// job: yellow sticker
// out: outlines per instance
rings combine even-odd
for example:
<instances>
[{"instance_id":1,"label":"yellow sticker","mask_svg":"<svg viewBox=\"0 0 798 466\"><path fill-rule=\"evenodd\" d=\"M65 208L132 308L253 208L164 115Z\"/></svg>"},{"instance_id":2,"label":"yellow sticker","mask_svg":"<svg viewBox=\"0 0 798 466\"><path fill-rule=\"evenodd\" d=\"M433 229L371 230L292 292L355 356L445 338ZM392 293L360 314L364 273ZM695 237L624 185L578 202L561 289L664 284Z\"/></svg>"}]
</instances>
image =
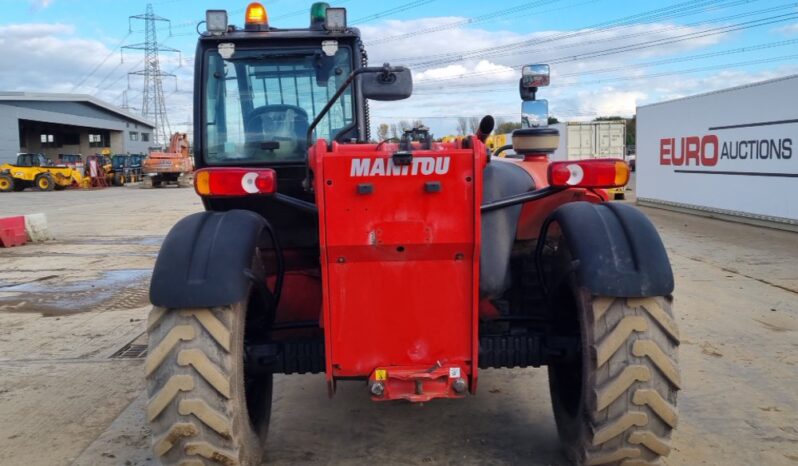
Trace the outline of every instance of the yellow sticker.
<instances>
[{"instance_id":1,"label":"yellow sticker","mask_svg":"<svg viewBox=\"0 0 798 466\"><path fill-rule=\"evenodd\" d=\"M379 369L375 370L375 380L378 381L385 381L387 378L387 370L385 369Z\"/></svg>"}]
</instances>

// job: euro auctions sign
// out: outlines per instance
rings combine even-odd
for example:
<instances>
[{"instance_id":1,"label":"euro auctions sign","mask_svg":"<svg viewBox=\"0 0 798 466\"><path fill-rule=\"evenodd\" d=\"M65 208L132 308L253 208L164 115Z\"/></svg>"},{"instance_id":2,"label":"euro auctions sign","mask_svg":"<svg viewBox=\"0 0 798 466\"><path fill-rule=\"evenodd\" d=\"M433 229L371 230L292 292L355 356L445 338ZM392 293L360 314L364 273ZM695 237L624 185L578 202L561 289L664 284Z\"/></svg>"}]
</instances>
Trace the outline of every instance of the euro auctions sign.
<instances>
[{"instance_id":1,"label":"euro auctions sign","mask_svg":"<svg viewBox=\"0 0 798 466\"><path fill-rule=\"evenodd\" d=\"M742 162L733 165L743 168L749 167L743 161L750 160L788 160L792 158L793 146L793 140L789 137L774 139L735 140L723 141L716 134L707 134L702 137L694 136L679 138L677 144L677 138L665 138L660 140L660 165L714 167L723 159Z\"/></svg>"},{"instance_id":2,"label":"euro auctions sign","mask_svg":"<svg viewBox=\"0 0 798 466\"><path fill-rule=\"evenodd\" d=\"M639 107L637 117L637 196L641 200L734 215L798 224L798 202L790 201L798 199L798 156L795 152L798 141L798 106L794 103L798 92L798 75L762 83L662 103Z\"/></svg>"}]
</instances>

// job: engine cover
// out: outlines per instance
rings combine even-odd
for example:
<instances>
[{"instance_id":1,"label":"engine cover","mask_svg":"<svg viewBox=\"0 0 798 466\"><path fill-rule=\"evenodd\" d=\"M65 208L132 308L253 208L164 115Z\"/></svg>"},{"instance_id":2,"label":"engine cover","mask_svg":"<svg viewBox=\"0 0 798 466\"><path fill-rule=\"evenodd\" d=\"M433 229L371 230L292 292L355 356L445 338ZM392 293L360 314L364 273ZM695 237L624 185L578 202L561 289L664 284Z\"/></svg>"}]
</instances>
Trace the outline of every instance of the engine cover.
<instances>
[{"instance_id":1,"label":"engine cover","mask_svg":"<svg viewBox=\"0 0 798 466\"><path fill-rule=\"evenodd\" d=\"M462 148L461 143L433 144L431 150L413 150L410 155L399 152L397 145L331 144L320 140L311 150L311 165L319 214L327 374L328 380L343 377L366 377L386 383L383 397L407 399L417 401L434 397L458 396L452 387L457 378L464 378L456 387L461 394L464 381L472 391L476 387L480 217L482 190L482 171L487 161L484 146L473 138L469 148ZM424 383L430 384L430 392L424 392Z\"/></svg>"}]
</instances>

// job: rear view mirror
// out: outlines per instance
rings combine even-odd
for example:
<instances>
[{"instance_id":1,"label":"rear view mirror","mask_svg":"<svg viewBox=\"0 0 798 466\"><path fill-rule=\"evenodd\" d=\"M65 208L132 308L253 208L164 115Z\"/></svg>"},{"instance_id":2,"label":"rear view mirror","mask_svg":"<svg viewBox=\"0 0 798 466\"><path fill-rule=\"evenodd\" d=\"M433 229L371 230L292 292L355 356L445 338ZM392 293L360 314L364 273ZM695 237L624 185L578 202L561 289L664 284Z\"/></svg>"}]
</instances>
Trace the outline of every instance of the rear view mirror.
<instances>
[{"instance_id":1,"label":"rear view mirror","mask_svg":"<svg viewBox=\"0 0 798 466\"><path fill-rule=\"evenodd\" d=\"M548 125L548 100L535 100L533 101L524 101L522 104L522 128L526 128L543 127Z\"/></svg>"},{"instance_id":2,"label":"rear view mirror","mask_svg":"<svg viewBox=\"0 0 798 466\"><path fill-rule=\"evenodd\" d=\"M409 69L405 68L398 69L394 68L389 72L365 73L359 77L363 96L368 99L383 101L392 101L405 99L411 96L413 87L412 79L412 75Z\"/></svg>"},{"instance_id":3,"label":"rear view mirror","mask_svg":"<svg viewBox=\"0 0 798 466\"><path fill-rule=\"evenodd\" d=\"M550 82L550 72L549 65L543 64L535 64L533 65L527 65L522 68L522 87L527 88L536 88L548 86Z\"/></svg>"}]
</instances>

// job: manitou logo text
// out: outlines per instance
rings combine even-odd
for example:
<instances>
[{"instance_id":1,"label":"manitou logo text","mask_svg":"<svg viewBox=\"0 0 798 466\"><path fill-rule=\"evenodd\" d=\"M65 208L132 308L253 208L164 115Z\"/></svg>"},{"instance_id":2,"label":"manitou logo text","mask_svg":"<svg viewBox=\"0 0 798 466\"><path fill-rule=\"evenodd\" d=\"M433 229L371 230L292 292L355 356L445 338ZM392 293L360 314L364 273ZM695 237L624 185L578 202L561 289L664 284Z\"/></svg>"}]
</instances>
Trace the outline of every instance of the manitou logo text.
<instances>
[{"instance_id":1,"label":"manitou logo text","mask_svg":"<svg viewBox=\"0 0 798 466\"><path fill-rule=\"evenodd\" d=\"M660 165L687 166L715 166L720 159L739 160L789 160L792 155L792 138L725 141L721 142L716 135L711 134L701 137L696 136L677 138L666 138L660 140Z\"/></svg>"},{"instance_id":2,"label":"manitou logo text","mask_svg":"<svg viewBox=\"0 0 798 466\"><path fill-rule=\"evenodd\" d=\"M443 175L449 172L450 166L450 157L447 156L443 157L414 157L410 165L396 166L391 158L354 158L351 162L350 177L356 177L379 176L403 176L426 175Z\"/></svg>"}]
</instances>

